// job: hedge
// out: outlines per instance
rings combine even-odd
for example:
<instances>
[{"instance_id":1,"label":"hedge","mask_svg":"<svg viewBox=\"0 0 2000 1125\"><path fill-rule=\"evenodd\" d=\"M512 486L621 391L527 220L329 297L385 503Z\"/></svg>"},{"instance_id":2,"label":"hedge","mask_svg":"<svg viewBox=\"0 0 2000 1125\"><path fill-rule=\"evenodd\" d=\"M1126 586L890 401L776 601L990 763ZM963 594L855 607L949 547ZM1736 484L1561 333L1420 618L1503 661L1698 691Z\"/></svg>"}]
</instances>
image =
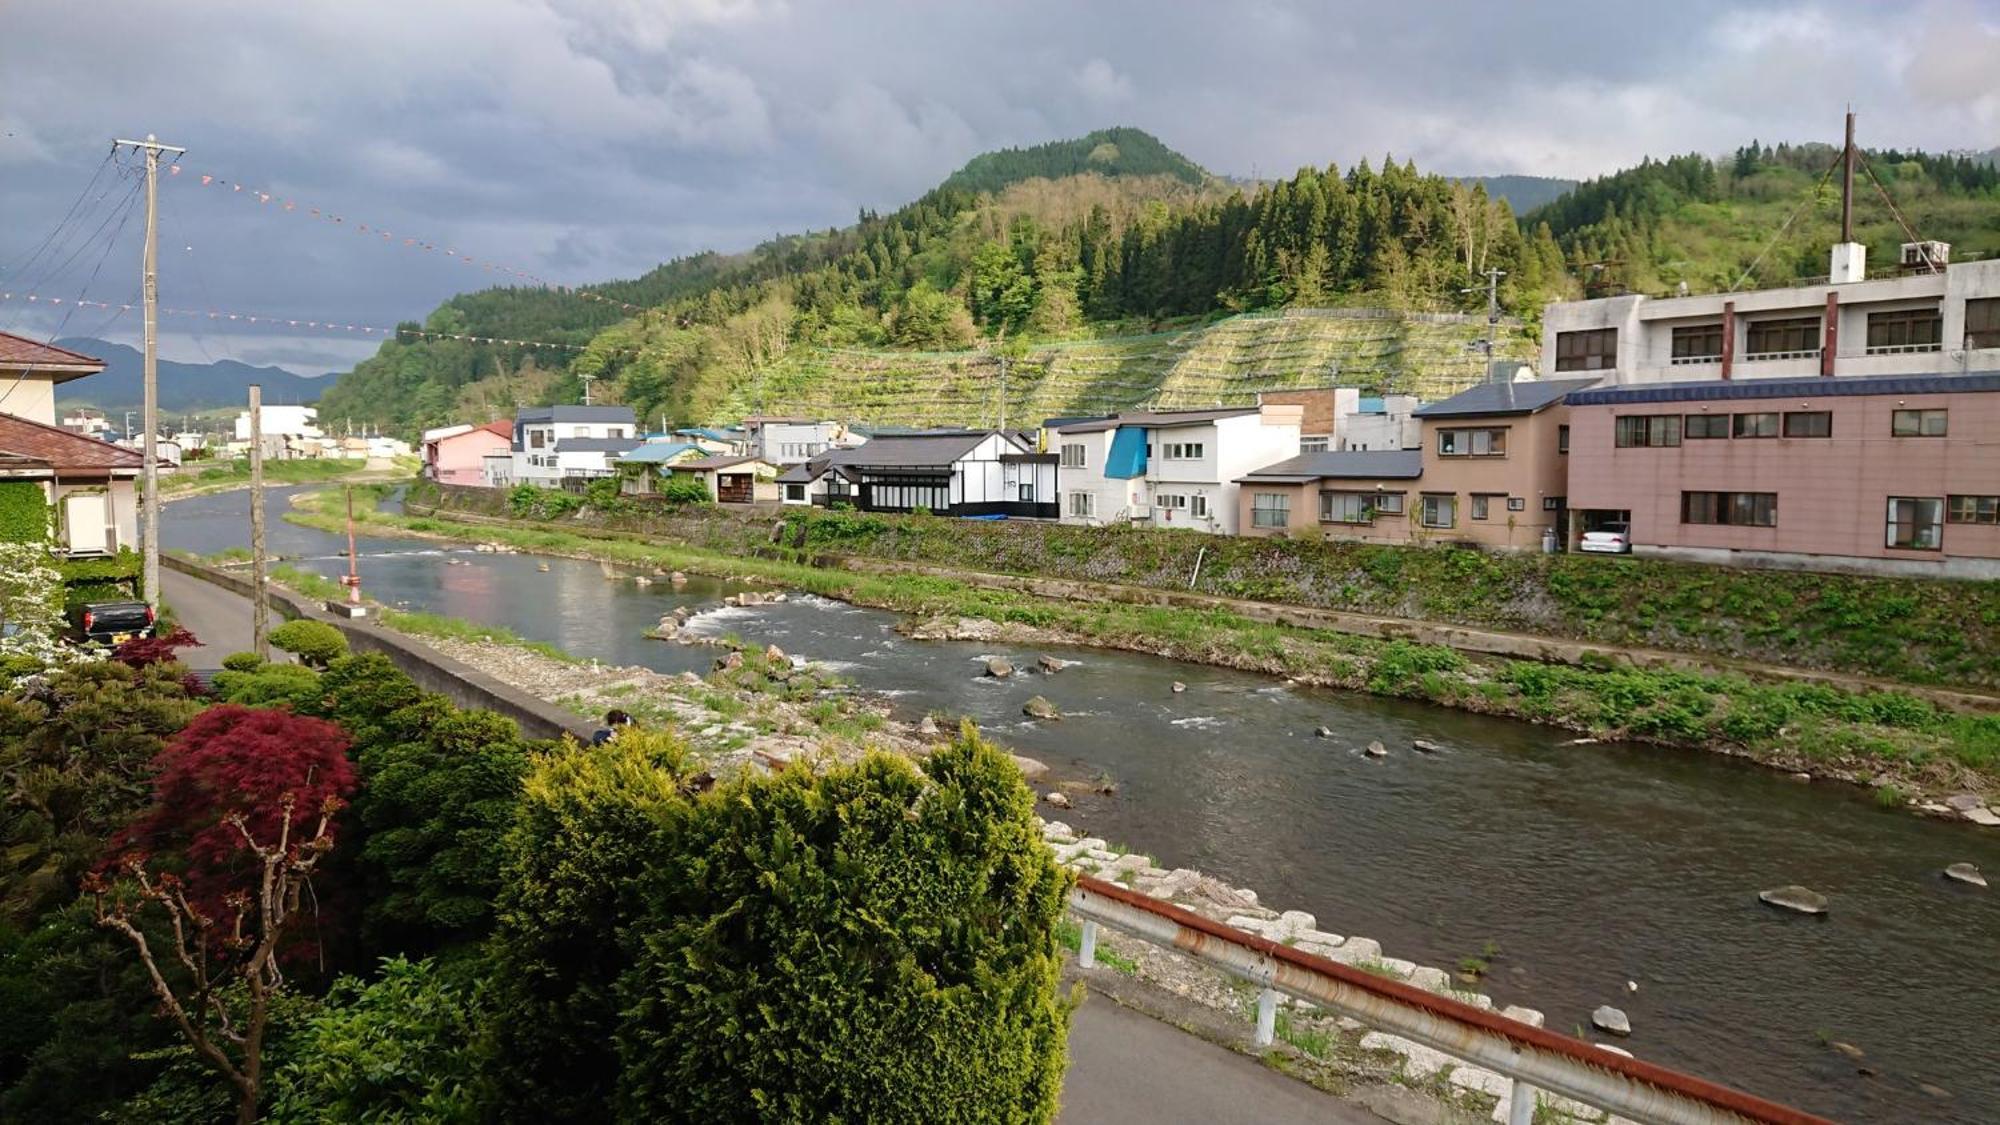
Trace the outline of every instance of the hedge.
<instances>
[{"instance_id":1,"label":"hedge","mask_svg":"<svg viewBox=\"0 0 2000 1125\"><path fill-rule=\"evenodd\" d=\"M27 481L0 482L0 542L45 542L50 536L50 509L40 484Z\"/></svg>"}]
</instances>

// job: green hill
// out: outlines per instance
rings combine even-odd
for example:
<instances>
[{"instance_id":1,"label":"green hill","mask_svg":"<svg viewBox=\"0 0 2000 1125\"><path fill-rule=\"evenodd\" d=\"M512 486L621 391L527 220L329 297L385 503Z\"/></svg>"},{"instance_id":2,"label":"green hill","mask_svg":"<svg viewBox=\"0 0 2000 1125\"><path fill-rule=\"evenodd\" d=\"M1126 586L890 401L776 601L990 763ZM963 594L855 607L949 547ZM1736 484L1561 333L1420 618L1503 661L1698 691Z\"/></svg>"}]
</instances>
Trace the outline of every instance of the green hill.
<instances>
[{"instance_id":1,"label":"green hill","mask_svg":"<svg viewBox=\"0 0 2000 1125\"><path fill-rule=\"evenodd\" d=\"M1148 133L1135 128L1123 127L1095 131L1080 138L1052 142L1025 148L1010 148L978 155L942 183L943 190L996 193L1013 184L1035 178L1054 180L1087 173L1108 176L1169 176L1189 184L1201 184L1209 178L1207 172Z\"/></svg>"}]
</instances>

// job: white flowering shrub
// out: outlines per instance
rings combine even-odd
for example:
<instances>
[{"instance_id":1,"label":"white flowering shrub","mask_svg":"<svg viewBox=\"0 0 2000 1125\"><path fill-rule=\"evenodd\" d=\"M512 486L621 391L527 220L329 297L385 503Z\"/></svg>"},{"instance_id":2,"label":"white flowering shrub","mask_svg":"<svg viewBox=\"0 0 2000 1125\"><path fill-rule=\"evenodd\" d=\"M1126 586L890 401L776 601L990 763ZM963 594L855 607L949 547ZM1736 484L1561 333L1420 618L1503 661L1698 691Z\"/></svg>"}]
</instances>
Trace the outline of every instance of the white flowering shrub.
<instances>
[{"instance_id":1,"label":"white flowering shrub","mask_svg":"<svg viewBox=\"0 0 2000 1125\"><path fill-rule=\"evenodd\" d=\"M63 642L65 584L44 543L0 541L0 658L24 657L49 666L99 658L98 654Z\"/></svg>"}]
</instances>

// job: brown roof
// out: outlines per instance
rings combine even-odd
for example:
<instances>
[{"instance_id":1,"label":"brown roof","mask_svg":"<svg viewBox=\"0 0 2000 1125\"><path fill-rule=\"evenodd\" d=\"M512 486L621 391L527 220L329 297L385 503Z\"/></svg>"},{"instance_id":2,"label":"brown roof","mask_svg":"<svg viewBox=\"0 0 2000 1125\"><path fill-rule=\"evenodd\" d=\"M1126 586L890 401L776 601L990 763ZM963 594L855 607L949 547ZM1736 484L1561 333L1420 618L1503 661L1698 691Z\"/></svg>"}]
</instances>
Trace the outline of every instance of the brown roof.
<instances>
[{"instance_id":1,"label":"brown roof","mask_svg":"<svg viewBox=\"0 0 2000 1125\"><path fill-rule=\"evenodd\" d=\"M750 463L764 463L762 458L752 455L718 456L680 463L672 466L675 471L685 470L696 472L720 471Z\"/></svg>"},{"instance_id":2,"label":"brown roof","mask_svg":"<svg viewBox=\"0 0 2000 1125\"><path fill-rule=\"evenodd\" d=\"M141 453L10 414L0 414L0 456L31 460L48 466L58 475L84 475L104 476L141 469L143 461Z\"/></svg>"},{"instance_id":3,"label":"brown roof","mask_svg":"<svg viewBox=\"0 0 2000 1125\"><path fill-rule=\"evenodd\" d=\"M0 368L13 370L31 368L51 375L56 383L102 371L106 367L103 361L84 354L42 343L12 333L0 332Z\"/></svg>"},{"instance_id":4,"label":"brown roof","mask_svg":"<svg viewBox=\"0 0 2000 1125\"><path fill-rule=\"evenodd\" d=\"M513 435L514 423L510 420L502 419L487 423L477 428L511 439Z\"/></svg>"}]
</instances>

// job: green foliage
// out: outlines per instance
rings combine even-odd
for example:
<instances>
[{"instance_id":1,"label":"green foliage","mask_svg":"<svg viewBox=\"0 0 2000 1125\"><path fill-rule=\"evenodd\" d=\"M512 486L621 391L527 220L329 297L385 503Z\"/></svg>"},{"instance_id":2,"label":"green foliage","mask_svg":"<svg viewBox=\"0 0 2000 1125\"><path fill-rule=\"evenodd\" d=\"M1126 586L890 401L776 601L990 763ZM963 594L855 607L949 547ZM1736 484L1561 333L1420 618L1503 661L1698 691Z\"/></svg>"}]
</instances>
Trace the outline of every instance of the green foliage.
<instances>
[{"instance_id":1,"label":"green foliage","mask_svg":"<svg viewBox=\"0 0 2000 1125\"><path fill-rule=\"evenodd\" d=\"M225 656L222 662L223 669L236 672L251 672L257 670L265 663L255 652L235 652Z\"/></svg>"},{"instance_id":2,"label":"green foliage","mask_svg":"<svg viewBox=\"0 0 2000 1125\"><path fill-rule=\"evenodd\" d=\"M306 666L288 663L270 663L248 670L225 669L214 676L212 686L220 701L254 707L286 706L301 714L315 714L321 697L319 676Z\"/></svg>"},{"instance_id":3,"label":"green foliage","mask_svg":"<svg viewBox=\"0 0 2000 1125\"><path fill-rule=\"evenodd\" d=\"M272 646L295 655L304 663L315 668L324 668L335 658L348 654L348 644L344 634L337 628L324 622L303 618L286 622L271 631L269 641Z\"/></svg>"},{"instance_id":4,"label":"green foliage","mask_svg":"<svg viewBox=\"0 0 2000 1125\"><path fill-rule=\"evenodd\" d=\"M0 481L0 542L45 543L51 535L51 510L46 500L41 484L30 481Z\"/></svg>"},{"instance_id":5,"label":"green foliage","mask_svg":"<svg viewBox=\"0 0 2000 1125\"><path fill-rule=\"evenodd\" d=\"M711 498L706 484L690 475L674 474L660 481L655 492L669 503L677 506L711 503Z\"/></svg>"},{"instance_id":6,"label":"green foliage","mask_svg":"<svg viewBox=\"0 0 2000 1125\"><path fill-rule=\"evenodd\" d=\"M573 514L583 506L584 498L563 490L527 484L516 485L508 494L510 512L515 518L532 519L553 519Z\"/></svg>"},{"instance_id":7,"label":"green foliage","mask_svg":"<svg viewBox=\"0 0 2000 1125\"><path fill-rule=\"evenodd\" d=\"M273 1067L267 1117L274 1122L471 1122L477 1120L470 1092L477 1074L478 1059L472 1033L476 1025L474 989L433 960L412 961L399 957L383 960L378 977L368 982L342 977L313 1014L291 1032L283 1067Z\"/></svg>"},{"instance_id":8,"label":"green foliage","mask_svg":"<svg viewBox=\"0 0 2000 1125\"><path fill-rule=\"evenodd\" d=\"M1023 148L1010 148L978 155L944 181L943 188L977 192L994 192L1029 178L1056 179L1086 173L1114 176L1168 175L1190 184L1199 184L1208 177L1205 171L1143 130L1123 127L1094 131L1082 137Z\"/></svg>"},{"instance_id":9,"label":"green foliage","mask_svg":"<svg viewBox=\"0 0 2000 1125\"><path fill-rule=\"evenodd\" d=\"M600 511L609 512L622 511L630 506L621 498L621 482L614 478L601 478L590 482L585 491L585 502L591 507Z\"/></svg>"}]
</instances>

